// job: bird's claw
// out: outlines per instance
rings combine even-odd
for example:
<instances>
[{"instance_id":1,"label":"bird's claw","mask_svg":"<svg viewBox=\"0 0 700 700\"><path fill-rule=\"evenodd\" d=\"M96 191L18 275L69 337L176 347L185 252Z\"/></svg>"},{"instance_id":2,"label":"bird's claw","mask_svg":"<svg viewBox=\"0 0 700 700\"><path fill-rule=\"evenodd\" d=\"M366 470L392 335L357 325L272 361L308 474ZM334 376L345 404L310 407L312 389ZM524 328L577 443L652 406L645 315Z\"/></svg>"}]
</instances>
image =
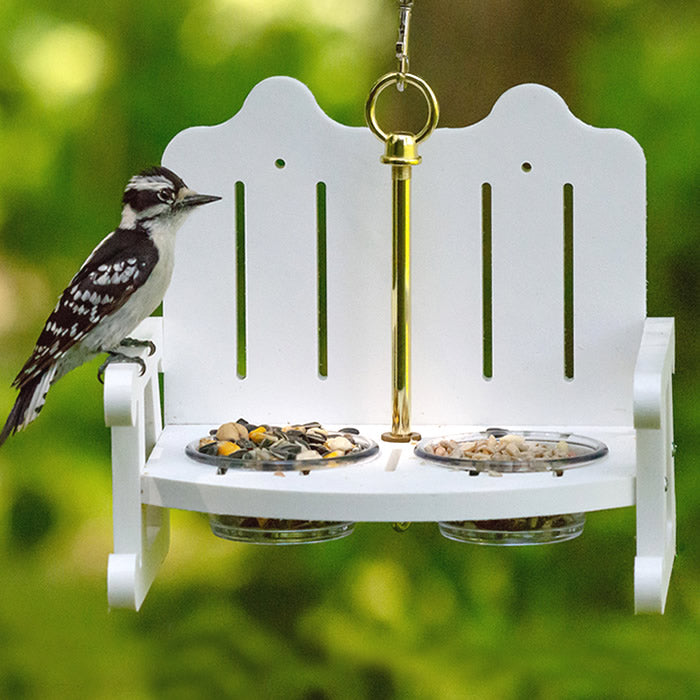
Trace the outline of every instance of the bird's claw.
<instances>
[{"instance_id":1,"label":"bird's claw","mask_svg":"<svg viewBox=\"0 0 700 700\"><path fill-rule=\"evenodd\" d=\"M113 363L122 363L126 362L135 363L140 365L140 376L143 376L146 370L146 363L142 358L115 352L109 352L107 358L98 369L97 375L98 381L102 384L104 384L104 375L108 366ZM144 341L149 343L151 341Z\"/></svg>"},{"instance_id":2,"label":"bird's claw","mask_svg":"<svg viewBox=\"0 0 700 700\"><path fill-rule=\"evenodd\" d=\"M152 356L156 352L156 347L154 343L150 340L141 340L128 337L123 339L120 343L121 346L126 347L149 347L149 356Z\"/></svg>"}]
</instances>

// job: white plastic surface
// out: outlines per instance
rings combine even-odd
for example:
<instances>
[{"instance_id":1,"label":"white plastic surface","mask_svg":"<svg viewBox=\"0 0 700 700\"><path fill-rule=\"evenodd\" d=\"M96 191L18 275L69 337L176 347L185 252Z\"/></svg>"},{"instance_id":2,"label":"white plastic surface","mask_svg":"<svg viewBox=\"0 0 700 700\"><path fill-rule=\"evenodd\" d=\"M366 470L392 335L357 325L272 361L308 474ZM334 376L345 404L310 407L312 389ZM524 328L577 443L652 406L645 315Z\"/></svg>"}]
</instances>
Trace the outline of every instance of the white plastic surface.
<instances>
[{"instance_id":1,"label":"white plastic surface","mask_svg":"<svg viewBox=\"0 0 700 700\"><path fill-rule=\"evenodd\" d=\"M164 304L162 351L165 394L165 429L159 429L156 355L143 378L129 365L109 367L105 384L106 415L114 435L115 553L110 560L110 605L138 608L167 547L167 508L261 516L382 521L477 519L595 510L637 504L636 610L662 612L673 559L674 530L671 391L673 319L645 319L645 163L640 147L624 132L592 128L573 117L560 97L544 86L522 85L505 92L485 121L462 129L438 129L420 149L424 162L413 169L413 423L425 437L496 426L570 430L602 440L611 450L604 462L554 476L550 473L468 476L415 459L411 445L380 444L380 457L363 465L303 474L217 472L184 456L184 446L219 423L243 416L255 422L283 423L316 419L329 426L353 425L377 441L390 420L390 169L378 162L383 146L365 129L336 124L321 111L306 87L290 78L271 78L254 88L240 112L222 125L184 130L167 148L162 161L196 190L225 197L191 216L178 235L174 278ZM481 186L488 181L493 191L493 378L482 377ZM564 378L563 185L574 187L574 380ZM318 376L316 186L324 181L327 193L328 377ZM245 183L247 370L245 378L236 375L236 184ZM161 319L149 319L134 336L159 338Z\"/></svg>"},{"instance_id":2,"label":"white plastic surface","mask_svg":"<svg viewBox=\"0 0 700 700\"><path fill-rule=\"evenodd\" d=\"M183 445L206 434L211 426L176 426L167 427L147 465L142 479L144 502L175 508L254 516L264 512L269 517L370 521L428 521L517 517L564 512L577 512L634 505L635 436L632 430L593 431L590 427L585 428L587 434L608 443L610 454L596 465L569 470L559 477L550 472L470 476L468 472L447 469L416 457L411 444L399 445L380 442L380 456L364 463L302 474L288 471L285 475L234 470L219 476L215 467L193 461L185 455ZM416 426L427 436L452 435L470 430L472 426L446 426ZM361 426L361 433L378 441L385 426Z\"/></svg>"}]
</instances>

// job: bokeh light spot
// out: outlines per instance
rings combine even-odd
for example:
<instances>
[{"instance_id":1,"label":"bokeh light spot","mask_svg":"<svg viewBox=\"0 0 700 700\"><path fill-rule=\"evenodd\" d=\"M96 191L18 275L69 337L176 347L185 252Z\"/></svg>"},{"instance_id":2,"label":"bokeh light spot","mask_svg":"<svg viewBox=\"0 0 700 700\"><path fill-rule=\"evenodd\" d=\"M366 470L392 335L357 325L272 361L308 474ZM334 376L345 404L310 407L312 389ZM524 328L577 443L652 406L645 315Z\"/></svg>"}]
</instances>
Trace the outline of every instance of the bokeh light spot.
<instances>
[{"instance_id":1,"label":"bokeh light spot","mask_svg":"<svg viewBox=\"0 0 700 700\"><path fill-rule=\"evenodd\" d=\"M359 566L354 579L352 594L355 606L376 620L388 623L397 623L404 618L410 586L405 569L397 563L389 560L364 562Z\"/></svg>"},{"instance_id":2,"label":"bokeh light spot","mask_svg":"<svg viewBox=\"0 0 700 700\"><path fill-rule=\"evenodd\" d=\"M78 24L64 23L47 30L36 38L25 39L19 49L21 54L20 67L25 79L46 103L62 102L91 93L99 86L106 73L107 44L99 34L87 27Z\"/></svg>"}]
</instances>

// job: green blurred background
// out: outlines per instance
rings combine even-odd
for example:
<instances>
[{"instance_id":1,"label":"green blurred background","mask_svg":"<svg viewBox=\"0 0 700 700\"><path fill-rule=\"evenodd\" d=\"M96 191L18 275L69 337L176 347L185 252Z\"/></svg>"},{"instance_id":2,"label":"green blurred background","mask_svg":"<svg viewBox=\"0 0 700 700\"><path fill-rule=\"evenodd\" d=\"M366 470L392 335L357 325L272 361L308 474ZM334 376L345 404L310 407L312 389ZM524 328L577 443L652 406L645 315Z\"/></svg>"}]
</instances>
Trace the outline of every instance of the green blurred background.
<instances>
[{"instance_id":1,"label":"green blurred background","mask_svg":"<svg viewBox=\"0 0 700 700\"><path fill-rule=\"evenodd\" d=\"M633 617L634 508L590 514L583 537L557 546L508 550L460 545L441 538L435 525L415 524L402 535L387 525L361 524L347 540L307 547L259 548L215 539L202 516L174 511L171 551L140 614L107 610L104 574L112 539L109 443L94 364L72 373L55 387L40 420L0 450L0 698L284 698L314 700L345 698L695 698L700 696L700 607L698 404L700 377L697 319L700 156L700 16L694 2L644 0L415 0L411 42L412 69L428 80L441 100L442 126L463 126L483 118L502 91L519 82L541 82L559 91L577 116L592 125L625 129L642 144L648 160L649 316L672 315L677 318L676 431L679 547L665 617ZM257 81L274 74L292 75L308 84L324 110L340 122L362 125L364 97L375 78L392 68L399 5L393 0L105 0L4 0L0 6L0 403L3 421L15 398L9 384L26 357L61 289L97 241L117 223L123 185L133 173L157 161L172 136L190 125L219 123L234 114Z\"/></svg>"}]
</instances>

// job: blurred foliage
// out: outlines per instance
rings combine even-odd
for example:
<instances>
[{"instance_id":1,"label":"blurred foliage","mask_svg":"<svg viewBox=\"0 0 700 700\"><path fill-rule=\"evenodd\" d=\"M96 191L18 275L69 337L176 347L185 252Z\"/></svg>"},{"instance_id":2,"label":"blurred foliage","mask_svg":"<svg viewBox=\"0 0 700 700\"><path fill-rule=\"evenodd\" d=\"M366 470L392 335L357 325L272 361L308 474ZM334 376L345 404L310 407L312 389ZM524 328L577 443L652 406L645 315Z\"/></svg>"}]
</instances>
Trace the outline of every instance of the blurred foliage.
<instances>
[{"instance_id":1,"label":"blurred foliage","mask_svg":"<svg viewBox=\"0 0 700 700\"><path fill-rule=\"evenodd\" d=\"M415 524L401 535L386 525L361 524L346 540L309 547L260 548L217 541L200 515L175 511L171 553L140 615L106 610L105 571L111 545L109 443L93 366L79 370L58 383L40 421L0 450L0 698L289 698L303 700L358 698L694 698L700 696L700 558L694 529L700 520L697 393L700 387L698 240L700 17L687 0L566 0L557 3L520 0L416 0L412 31L412 67L433 85L441 102L443 125L460 126L484 117L500 93L517 82L539 81L559 90L576 115L589 123L626 129L644 146L648 161L649 237L649 315L676 315L678 326L676 403L679 551L664 617L632 616L633 509L590 514L584 536L569 543L520 551L470 547L440 538L435 525ZM326 112L343 123L362 124L364 96L375 78L393 67L396 2L305 0L175 0L165 3L124 0L2 0L0 18L0 397L7 412L15 396L8 387L65 282L103 234L115 225L123 185L134 172L157 161L170 138L189 125L219 123L235 113L254 84L272 74L289 74L307 83Z\"/></svg>"}]
</instances>

